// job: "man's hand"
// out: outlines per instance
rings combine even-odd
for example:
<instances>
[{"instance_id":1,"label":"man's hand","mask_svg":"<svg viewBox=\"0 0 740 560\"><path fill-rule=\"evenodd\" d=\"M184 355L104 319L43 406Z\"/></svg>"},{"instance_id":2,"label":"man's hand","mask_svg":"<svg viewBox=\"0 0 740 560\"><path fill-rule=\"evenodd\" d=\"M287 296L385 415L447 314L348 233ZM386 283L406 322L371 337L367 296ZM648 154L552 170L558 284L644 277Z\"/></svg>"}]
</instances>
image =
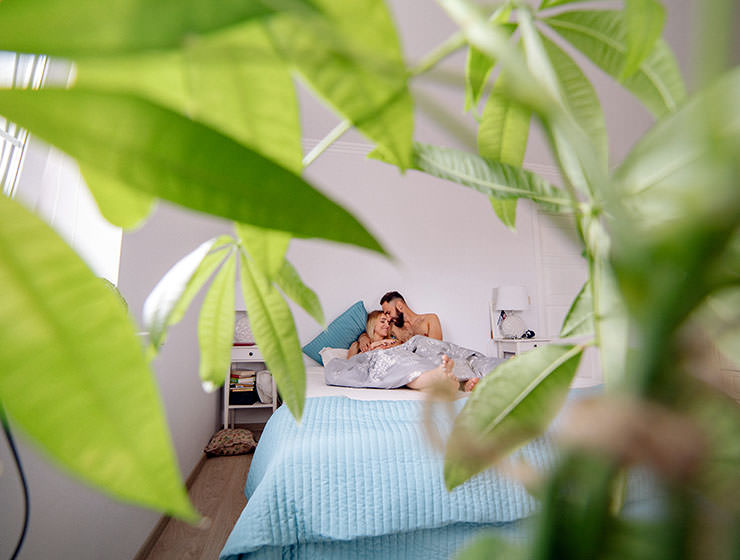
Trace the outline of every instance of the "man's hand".
<instances>
[{"instance_id":1,"label":"man's hand","mask_svg":"<svg viewBox=\"0 0 740 560\"><path fill-rule=\"evenodd\" d=\"M370 346L371 342L370 336L366 333L362 333L358 338L357 342L358 342L360 352L366 352Z\"/></svg>"}]
</instances>

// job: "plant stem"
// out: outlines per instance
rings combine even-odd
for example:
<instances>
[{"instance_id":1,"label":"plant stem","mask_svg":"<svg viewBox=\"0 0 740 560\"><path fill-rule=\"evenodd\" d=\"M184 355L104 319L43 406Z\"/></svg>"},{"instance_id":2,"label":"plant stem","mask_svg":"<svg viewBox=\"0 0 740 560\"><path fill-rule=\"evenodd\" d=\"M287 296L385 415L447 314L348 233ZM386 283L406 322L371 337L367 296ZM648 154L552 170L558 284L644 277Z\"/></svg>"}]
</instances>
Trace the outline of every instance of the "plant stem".
<instances>
[{"instance_id":1,"label":"plant stem","mask_svg":"<svg viewBox=\"0 0 740 560\"><path fill-rule=\"evenodd\" d=\"M309 166L312 162L335 142L352 127L351 120L346 119L341 122L320 141L303 159L302 163L304 167Z\"/></svg>"},{"instance_id":2,"label":"plant stem","mask_svg":"<svg viewBox=\"0 0 740 560\"><path fill-rule=\"evenodd\" d=\"M465 35L462 31L458 31L451 36L428 54L415 66L408 71L409 77L414 77L427 72L430 70L445 58L464 46L466 43Z\"/></svg>"}]
</instances>

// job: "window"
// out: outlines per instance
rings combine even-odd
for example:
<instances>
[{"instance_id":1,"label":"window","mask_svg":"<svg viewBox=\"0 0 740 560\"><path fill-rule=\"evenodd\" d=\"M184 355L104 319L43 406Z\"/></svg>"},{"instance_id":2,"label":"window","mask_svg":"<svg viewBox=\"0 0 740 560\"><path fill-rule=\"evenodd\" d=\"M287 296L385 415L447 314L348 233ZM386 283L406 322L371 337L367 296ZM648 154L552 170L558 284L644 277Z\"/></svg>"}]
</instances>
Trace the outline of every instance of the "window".
<instances>
[{"instance_id":1,"label":"window","mask_svg":"<svg viewBox=\"0 0 740 560\"><path fill-rule=\"evenodd\" d=\"M117 284L122 236L121 229L110 224L103 218L81 175L76 162L58 150L32 137L22 128L0 116L0 183L4 195L16 198L43 218L74 248L96 274ZM69 67L49 60L44 56L0 52L0 87L39 88L50 73L56 82L63 75L61 83L65 83L70 71Z\"/></svg>"}]
</instances>

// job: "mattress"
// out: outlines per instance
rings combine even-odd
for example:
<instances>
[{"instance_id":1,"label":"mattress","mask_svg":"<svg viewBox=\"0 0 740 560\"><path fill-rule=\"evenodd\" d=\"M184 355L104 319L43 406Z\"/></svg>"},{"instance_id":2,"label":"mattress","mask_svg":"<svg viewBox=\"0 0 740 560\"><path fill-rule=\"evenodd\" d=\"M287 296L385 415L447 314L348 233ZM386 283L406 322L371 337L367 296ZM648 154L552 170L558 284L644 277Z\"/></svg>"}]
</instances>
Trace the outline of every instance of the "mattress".
<instances>
[{"instance_id":1,"label":"mattress","mask_svg":"<svg viewBox=\"0 0 740 560\"><path fill-rule=\"evenodd\" d=\"M442 476L443 454L429 443L423 424L425 402L415 396L408 400L363 400L340 396L308 397L300 426L296 423L285 406L278 409L266 425L251 465L246 487L248 501L221 554L221 559L285 557L301 554L328 557L330 551L377 550L382 558L422 558L447 557L449 552L481 530L494 527L508 531L535 510L535 501L519 484L492 471L484 472L448 493ZM554 456L551 444L544 438L531 443L517 453L531 464L543 468L551 464ZM452 421L444 407L431 409L431 424L443 434L449 433ZM453 403L454 414L463 406L464 400ZM420 556L408 555L410 548L418 549ZM441 551L439 556L429 555L430 548ZM361 557L372 557L369 551Z\"/></svg>"},{"instance_id":2,"label":"mattress","mask_svg":"<svg viewBox=\"0 0 740 560\"><path fill-rule=\"evenodd\" d=\"M426 403L421 392L401 389L380 390L328 387L323 384L323 368L308 368L308 396L300 425L283 405L269 419L253 457L245 489L248 500L221 553L221 560L289 558L343 558L425 560L447 558L482 532L494 532L512 540L526 540L532 514L537 511L537 503L521 485L491 469L472 478L450 492L443 483L443 452L432 445L426 433L429 425L444 438L449 434L454 418L465 404L465 397L446 406ZM508 460L524 460L539 471L552 468L559 454L547 433L514 452ZM639 502L629 496L650 497L650 481L639 473L628 479L628 500L635 514L651 512L633 509ZM600 389L572 390L570 400L598 392Z\"/></svg>"}]
</instances>

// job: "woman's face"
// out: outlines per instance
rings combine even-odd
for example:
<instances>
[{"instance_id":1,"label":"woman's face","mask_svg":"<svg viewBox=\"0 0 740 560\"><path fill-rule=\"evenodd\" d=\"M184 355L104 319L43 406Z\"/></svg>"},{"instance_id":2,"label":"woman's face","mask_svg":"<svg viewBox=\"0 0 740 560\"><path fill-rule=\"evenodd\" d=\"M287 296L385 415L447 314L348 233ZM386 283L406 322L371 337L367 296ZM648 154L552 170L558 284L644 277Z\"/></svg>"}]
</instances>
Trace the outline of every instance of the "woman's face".
<instances>
[{"instance_id":1,"label":"woman's face","mask_svg":"<svg viewBox=\"0 0 740 560\"><path fill-rule=\"evenodd\" d=\"M390 330L390 322L389 317L385 314L381 314L378 318L375 324L374 329L374 334L378 335L383 338L387 338L389 334Z\"/></svg>"}]
</instances>

